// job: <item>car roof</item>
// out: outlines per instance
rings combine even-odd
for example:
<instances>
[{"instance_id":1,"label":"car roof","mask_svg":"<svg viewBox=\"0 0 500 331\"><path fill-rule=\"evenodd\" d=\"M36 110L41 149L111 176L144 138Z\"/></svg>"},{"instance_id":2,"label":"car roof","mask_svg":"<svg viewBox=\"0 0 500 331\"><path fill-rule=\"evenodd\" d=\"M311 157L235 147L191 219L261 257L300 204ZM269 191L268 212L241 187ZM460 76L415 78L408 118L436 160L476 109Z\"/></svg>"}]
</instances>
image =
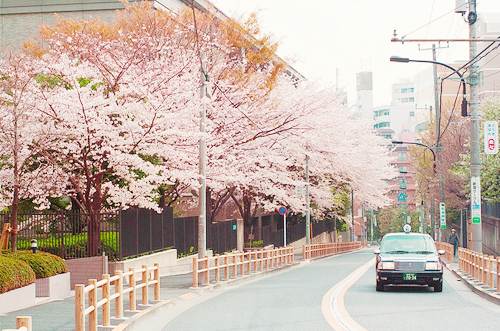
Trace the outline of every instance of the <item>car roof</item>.
<instances>
[{"instance_id":1,"label":"car roof","mask_svg":"<svg viewBox=\"0 0 500 331\"><path fill-rule=\"evenodd\" d=\"M399 236L403 235L408 236L423 236L430 237L430 235L429 234L417 233L413 232L409 233L402 232L398 232L396 233L389 233L384 235L384 239L386 237L395 236Z\"/></svg>"}]
</instances>

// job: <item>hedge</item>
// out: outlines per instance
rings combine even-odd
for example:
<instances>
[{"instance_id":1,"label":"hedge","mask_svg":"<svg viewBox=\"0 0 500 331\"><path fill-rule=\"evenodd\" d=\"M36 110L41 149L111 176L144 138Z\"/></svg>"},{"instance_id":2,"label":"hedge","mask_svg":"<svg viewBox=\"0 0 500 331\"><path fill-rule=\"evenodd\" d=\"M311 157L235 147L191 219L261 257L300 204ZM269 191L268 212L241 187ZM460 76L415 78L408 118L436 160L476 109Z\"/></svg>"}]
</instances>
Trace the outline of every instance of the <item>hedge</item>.
<instances>
[{"instance_id":1,"label":"hedge","mask_svg":"<svg viewBox=\"0 0 500 331\"><path fill-rule=\"evenodd\" d=\"M12 290L26 286L35 282L35 273L28 263L18 259L14 259L3 256L0 253L0 293L4 293Z\"/></svg>"},{"instance_id":2,"label":"hedge","mask_svg":"<svg viewBox=\"0 0 500 331\"><path fill-rule=\"evenodd\" d=\"M28 264L34 272L37 279L42 278L50 277L58 274L65 273L69 271L69 269L65 261L61 258L55 255L48 253L40 251L36 253L32 253L31 251L17 251L16 253L8 252L5 253L5 256L9 258L22 261Z\"/></svg>"}]
</instances>

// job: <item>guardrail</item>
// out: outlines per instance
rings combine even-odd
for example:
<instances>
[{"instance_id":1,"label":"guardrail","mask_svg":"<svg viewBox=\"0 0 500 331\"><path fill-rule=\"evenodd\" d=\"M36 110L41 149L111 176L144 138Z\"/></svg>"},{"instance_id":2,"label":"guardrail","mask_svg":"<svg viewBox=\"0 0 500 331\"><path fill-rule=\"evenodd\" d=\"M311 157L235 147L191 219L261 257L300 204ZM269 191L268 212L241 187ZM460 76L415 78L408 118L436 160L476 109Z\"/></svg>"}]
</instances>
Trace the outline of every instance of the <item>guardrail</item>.
<instances>
[{"instance_id":1,"label":"guardrail","mask_svg":"<svg viewBox=\"0 0 500 331\"><path fill-rule=\"evenodd\" d=\"M316 244L304 245L303 252L303 256L304 260L322 257L325 256L332 255L344 252L352 251L361 247L361 242L357 241L358 242L346 242L336 243Z\"/></svg>"},{"instance_id":2,"label":"guardrail","mask_svg":"<svg viewBox=\"0 0 500 331\"><path fill-rule=\"evenodd\" d=\"M137 309L137 298L136 294L137 290L142 289L142 304L146 306L149 302L148 287L154 284L154 300L160 300L160 287L159 264L155 263L153 267L148 267L144 264L141 269L135 270L130 267L128 273L118 269L112 277L108 274L103 275L103 279L99 281L90 278L88 287L81 284L75 285L75 319L76 331L85 331L85 323L86 317L88 314L89 326L89 331L97 331L98 323L97 309L102 307L102 316L103 326L110 326L111 313L110 304L112 300L115 300L115 318L123 318L124 313L123 300L125 294L129 293L129 310L134 311ZM102 287L102 298L99 302L97 299L97 291ZM128 287L124 289L124 278L128 277ZM137 285L136 274L142 274L140 281ZM114 294L110 295L111 285L114 281ZM86 308L85 297L88 292L88 305ZM152 271L153 277L150 276Z\"/></svg>"},{"instance_id":3,"label":"guardrail","mask_svg":"<svg viewBox=\"0 0 500 331\"><path fill-rule=\"evenodd\" d=\"M484 285L487 285L491 290L496 288L496 292L500 292L500 257L496 257L480 253L464 248L459 247L459 268L466 273Z\"/></svg>"},{"instance_id":4,"label":"guardrail","mask_svg":"<svg viewBox=\"0 0 500 331\"><path fill-rule=\"evenodd\" d=\"M450 262L454 262L455 261L454 258L455 258L454 253L454 246L451 244L443 242L435 242L437 250L444 250L445 252L444 256L443 256L446 260Z\"/></svg>"},{"instance_id":5,"label":"guardrail","mask_svg":"<svg viewBox=\"0 0 500 331\"><path fill-rule=\"evenodd\" d=\"M203 274L203 284L208 286L211 282L211 272L214 271L214 281L217 282L221 281L221 271L223 271L223 280L229 280L231 273L233 278L247 274L280 267L294 263L294 252L293 247L280 248L265 250L260 250L245 252L228 253L221 255L217 255L200 259L197 256L193 257L193 282L192 284L194 288L198 287L200 278L200 274Z\"/></svg>"},{"instance_id":6,"label":"guardrail","mask_svg":"<svg viewBox=\"0 0 500 331\"><path fill-rule=\"evenodd\" d=\"M20 316L16 317L16 329L4 329L1 331L32 331L32 320L31 316Z\"/></svg>"}]
</instances>

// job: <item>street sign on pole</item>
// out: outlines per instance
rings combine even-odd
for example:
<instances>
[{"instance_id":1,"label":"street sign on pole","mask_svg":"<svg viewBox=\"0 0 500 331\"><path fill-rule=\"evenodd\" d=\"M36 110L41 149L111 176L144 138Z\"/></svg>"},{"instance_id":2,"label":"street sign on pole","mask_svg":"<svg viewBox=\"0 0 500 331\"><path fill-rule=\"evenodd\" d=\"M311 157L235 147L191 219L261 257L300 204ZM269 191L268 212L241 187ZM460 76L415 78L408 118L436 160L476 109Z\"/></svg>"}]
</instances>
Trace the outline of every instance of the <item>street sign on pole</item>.
<instances>
[{"instance_id":1,"label":"street sign on pole","mask_svg":"<svg viewBox=\"0 0 500 331\"><path fill-rule=\"evenodd\" d=\"M398 201L401 202L406 202L406 197L404 193L402 192L401 192L398 197Z\"/></svg>"},{"instance_id":2,"label":"street sign on pole","mask_svg":"<svg viewBox=\"0 0 500 331\"><path fill-rule=\"evenodd\" d=\"M445 203L440 203L439 207L440 217L440 228L442 229L446 229L446 216Z\"/></svg>"},{"instance_id":3,"label":"street sign on pole","mask_svg":"<svg viewBox=\"0 0 500 331\"><path fill-rule=\"evenodd\" d=\"M481 223L481 193L480 178L478 177L472 177L471 180L471 211L472 223L479 224Z\"/></svg>"},{"instance_id":4,"label":"street sign on pole","mask_svg":"<svg viewBox=\"0 0 500 331\"><path fill-rule=\"evenodd\" d=\"M288 246L287 245L286 232L286 215L287 211L286 207L283 207L283 206L279 208L278 213L284 217L283 220L284 239L284 247Z\"/></svg>"},{"instance_id":5,"label":"street sign on pole","mask_svg":"<svg viewBox=\"0 0 500 331\"><path fill-rule=\"evenodd\" d=\"M486 154L491 154L493 155L498 153L498 122L496 121L485 121L484 124L484 150Z\"/></svg>"}]
</instances>

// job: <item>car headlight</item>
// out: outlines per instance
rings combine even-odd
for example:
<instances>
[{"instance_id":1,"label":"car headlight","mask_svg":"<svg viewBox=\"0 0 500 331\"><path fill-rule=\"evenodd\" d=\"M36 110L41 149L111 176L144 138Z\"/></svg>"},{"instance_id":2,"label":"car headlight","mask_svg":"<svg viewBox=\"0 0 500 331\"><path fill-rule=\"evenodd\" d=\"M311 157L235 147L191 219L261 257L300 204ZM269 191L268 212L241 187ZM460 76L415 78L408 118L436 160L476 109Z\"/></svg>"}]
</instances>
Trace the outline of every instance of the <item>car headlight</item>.
<instances>
[{"instance_id":1,"label":"car headlight","mask_svg":"<svg viewBox=\"0 0 500 331\"><path fill-rule=\"evenodd\" d=\"M383 261L379 263L379 269L384 270L394 270L395 268L395 263L393 262L383 262Z\"/></svg>"},{"instance_id":2,"label":"car headlight","mask_svg":"<svg viewBox=\"0 0 500 331\"><path fill-rule=\"evenodd\" d=\"M425 270L441 270L441 264L438 262L426 262Z\"/></svg>"}]
</instances>

